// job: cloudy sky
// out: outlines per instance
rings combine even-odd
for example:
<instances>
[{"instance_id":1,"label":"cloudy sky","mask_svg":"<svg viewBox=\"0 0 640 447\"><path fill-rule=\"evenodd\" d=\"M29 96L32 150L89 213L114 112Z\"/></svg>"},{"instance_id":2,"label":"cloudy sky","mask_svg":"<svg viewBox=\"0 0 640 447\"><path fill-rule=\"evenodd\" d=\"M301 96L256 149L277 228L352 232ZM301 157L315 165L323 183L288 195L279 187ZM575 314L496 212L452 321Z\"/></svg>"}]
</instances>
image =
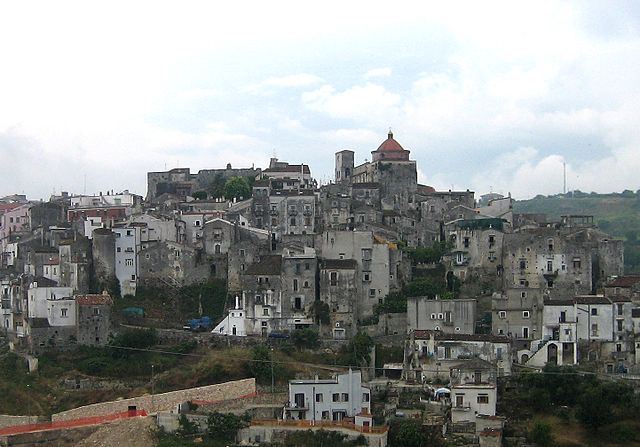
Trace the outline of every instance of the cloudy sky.
<instances>
[{"instance_id":1,"label":"cloudy sky","mask_svg":"<svg viewBox=\"0 0 640 447\"><path fill-rule=\"evenodd\" d=\"M196 170L226 166L265 166L274 152L280 160L310 163L314 176L325 182L332 176L334 151L355 149L357 163L364 161L386 136L388 128L418 162L420 181L440 189L472 189L482 194L494 190L521 198L562 192L562 164L566 161L568 189L603 192L640 189L640 4L634 1L598 2L451 2L299 1L165 2L3 1L0 14L0 194L25 193L31 198L48 198L53 191L92 192L127 189L146 194L146 172L181 166Z\"/></svg>"}]
</instances>

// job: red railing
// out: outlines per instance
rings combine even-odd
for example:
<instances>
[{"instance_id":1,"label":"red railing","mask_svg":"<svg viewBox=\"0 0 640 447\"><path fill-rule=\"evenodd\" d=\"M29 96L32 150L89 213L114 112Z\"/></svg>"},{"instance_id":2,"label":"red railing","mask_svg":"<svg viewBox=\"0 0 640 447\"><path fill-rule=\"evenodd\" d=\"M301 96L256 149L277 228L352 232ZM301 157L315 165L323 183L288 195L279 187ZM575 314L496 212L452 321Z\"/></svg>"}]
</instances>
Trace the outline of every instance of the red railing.
<instances>
[{"instance_id":1,"label":"red railing","mask_svg":"<svg viewBox=\"0 0 640 447\"><path fill-rule=\"evenodd\" d=\"M133 410L105 415L87 417L62 421L48 422L44 422L6 427L0 429L0 435L11 435L36 431L56 429L71 428L75 427L99 424L105 422L131 417L144 416L148 416L147 411L143 410Z\"/></svg>"},{"instance_id":2,"label":"red railing","mask_svg":"<svg viewBox=\"0 0 640 447\"><path fill-rule=\"evenodd\" d=\"M353 423L341 421L332 421L322 420L318 421L302 420L290 420L268 419L255 419L251 421L251 425L262 426L279 426L305 428L341 428L363 433L374 433L378 434L385 433L389 430L387 426L360 426Z\"/></svg>"}]
</instances>

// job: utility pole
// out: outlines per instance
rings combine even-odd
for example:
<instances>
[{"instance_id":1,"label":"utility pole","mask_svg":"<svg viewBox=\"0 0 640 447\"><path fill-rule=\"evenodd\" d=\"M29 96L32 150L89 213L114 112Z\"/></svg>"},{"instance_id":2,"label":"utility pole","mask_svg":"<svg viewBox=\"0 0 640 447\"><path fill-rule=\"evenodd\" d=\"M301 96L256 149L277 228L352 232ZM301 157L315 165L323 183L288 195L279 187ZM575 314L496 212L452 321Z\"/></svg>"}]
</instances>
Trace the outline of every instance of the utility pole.
<instances>
[{"instance_id":1,"label":"utility pole","mask_svg":"<svg viewBox=\"0 0 640 447\"><path fill-rule=\"evenodd\" d=\"M273 353L273 348L271 348L271 391L272 395L275 393L274 388L274 372Z\"/></svg>"},{"instance_id":2,"label":"utility pole","mask_svg":"<svg viewBox=\"0 0 640 447\"><path fill-rule=\"evenodd\" d=\"M28 424L32 423L31 422L31 418L30 401L30 384L28 384L26 385L27 389L27 408Z\"/></svg>"},{"instance_id":3,"label":"utility pole","mask_svg":"<svg viewBox=\"0 0 640 447\"><path fill-rule=\"evenodd\" d=\"M156 410L155 409L154 395L155 393L155 383L154 368L154 364L152 364L151 367L151 401L152 411Z\"/></svg>"}]
</instances>

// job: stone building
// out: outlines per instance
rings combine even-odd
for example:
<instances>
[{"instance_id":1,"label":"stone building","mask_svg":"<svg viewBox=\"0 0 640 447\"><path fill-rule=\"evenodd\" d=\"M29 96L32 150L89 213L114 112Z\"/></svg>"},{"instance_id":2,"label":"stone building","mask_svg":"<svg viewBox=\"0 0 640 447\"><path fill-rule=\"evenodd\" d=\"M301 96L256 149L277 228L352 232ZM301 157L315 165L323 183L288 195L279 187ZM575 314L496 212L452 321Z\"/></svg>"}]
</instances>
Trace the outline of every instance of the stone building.
<instances>
[{"instance_id":1,"label":"stone building","mask_svg":"<svg viewBox=\"0 0 640 447\"><path fill-rule=\"evenodd\" d=\"M198 283L206 281L210 276L211 270L202 249L196 249L188 245L167 241L154 244L145 249L141 250L138 257L139 261L139 279L143 284L150 285L175 288Z\"/></svg>"},{"instance_id":2,"label":"stone building","mask_svg":"<svg viewBox=\"0 0 640 447\"><path fill-rule=\"evenodd\" d=\"M398 286L398 277L401 273L401 256L395 244L382 240L369 231L326 231L316 237L315 246L322 260L355 260L357 264L356 290L358 293L355 318L360 321L371 316L376 305L382 303L385 297Z\"/></svg>"},{"instance_id":3,"label":"stone building","mask_svg":"<svg viewBox=\"0 0 640 447\"><path fill-rule=\"evenodd\" d=\"M241 276L248 266L257 261L261 255L270 254L270 243L268 230L244 226L217 218L206 222L203 231L203 246L210 265L210 273L213 277L227 280L227 287L230 293L242 293Z\"/></svg>"},{"instance_id":4,"label":"stone building","mask_svg":"<svg viewBox=\"0 0 640 447\"><path fill-rule=\"evenodd\" d=\"M247 168L232 168L229 163L225 169L213 169L201 170L196 174L191 174L190 168L175 168L168 171L158 172L149 172L147 175L147 193L146 200L150 202L155 202L162 194L174 194L183 199L198 191L207 191L215 181L224 181L229 178L237 176L255 179L259 177L261 173L261 169Z\"/></svg>"},{"instance_id":5,"label":"stone building","mask_svg":"<svg viewBox=\"0 0 640 447\"><path fill-rule=\"evenodd\" d=\"M353 259L323 259L320 263L319 288L321 301L329 306L330 318L330 328L324 328L334 339L343 339L353 336L357 331L357 319L359 299L361 295L358 289L359 282L358 263Z\"/></svg>"},{"instance_id":6,"label":"stone building","mask_svg":"<svg viewBox=\"0 0 640 447\"><path fill-rule=\"evenodd\" d=\"M433 330L451 334L475 334L476 310L477 301L474 299L456 299L452 300L432 299L424 297L407 297L407 331L410 332L418 330Z\"/></svg>"},{"instance_id":7,"label":"stone building","mask_svg":"<svg viewBox=\"0 0 640 447\"><path fill-rule=\"evenodd\" d=\"M108 343L111 330L111 311L113 302L110 296L105 292L101 294L77 295L75 297L77 316L76 315L77 329L77 343L81 345L96 346L103 346Z\"/></svg>"}]
</instances>

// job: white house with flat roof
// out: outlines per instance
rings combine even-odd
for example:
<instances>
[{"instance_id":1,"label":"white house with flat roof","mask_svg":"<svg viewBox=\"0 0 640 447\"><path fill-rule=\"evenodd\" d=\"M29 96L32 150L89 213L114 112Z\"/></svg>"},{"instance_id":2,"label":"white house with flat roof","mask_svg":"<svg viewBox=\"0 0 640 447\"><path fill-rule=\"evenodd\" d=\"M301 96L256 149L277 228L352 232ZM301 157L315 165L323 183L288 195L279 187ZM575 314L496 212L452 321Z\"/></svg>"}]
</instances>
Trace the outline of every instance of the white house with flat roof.
<instances>
[{"instance_id":1,"label":"white house with flat roof","mask_svg":"<svg viewBox=\"0 0 640 447\"><path fill-rule=\"evenodd\" d=\"M289 401L284 408L287 419L293 419L315 421L341 421L347 418L352 418L355 425L366 427L372 426L370 391L368 387L363 386L361 378L361 372L349 370L348 373L338 375L332 379L293 380L289 380Z\"/></svg>"}]
</instances>

